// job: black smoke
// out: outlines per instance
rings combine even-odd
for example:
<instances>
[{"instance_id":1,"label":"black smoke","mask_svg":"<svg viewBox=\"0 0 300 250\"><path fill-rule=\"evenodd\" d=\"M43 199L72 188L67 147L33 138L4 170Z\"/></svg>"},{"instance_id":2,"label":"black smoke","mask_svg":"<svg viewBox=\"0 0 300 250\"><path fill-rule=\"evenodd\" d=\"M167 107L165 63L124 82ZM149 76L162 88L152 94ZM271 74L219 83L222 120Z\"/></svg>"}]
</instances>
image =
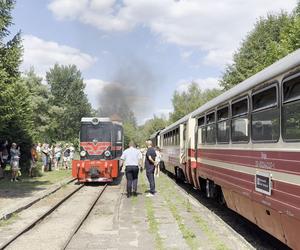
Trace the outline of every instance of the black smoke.
<instances>
[{"instance_id":1,"label":"black smoke","mask_svg":"<svg viewBox=\"0 0 300 250\"><path fill-rule=\"evenodd\" d=\"M99 112L101 116L108 116L117 115L122 118L123 121L130 121L134 122L135 118L135 114L138 114L142 112L151 104L151 97L154 93L156 88L156 79L155 75L144 61L136 59L130 59L120 65L115 72L109 84L105 85L99 96L99 106L100 104Z\"/></svg>"}]
</instances>

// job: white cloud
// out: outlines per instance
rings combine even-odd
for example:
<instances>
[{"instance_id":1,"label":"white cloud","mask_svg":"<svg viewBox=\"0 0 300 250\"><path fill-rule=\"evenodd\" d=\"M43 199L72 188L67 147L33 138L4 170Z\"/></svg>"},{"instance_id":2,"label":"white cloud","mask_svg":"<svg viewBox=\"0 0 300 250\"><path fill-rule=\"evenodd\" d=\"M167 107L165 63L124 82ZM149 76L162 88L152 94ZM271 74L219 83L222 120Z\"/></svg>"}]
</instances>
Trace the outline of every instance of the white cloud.
<instances>
[{"instance_id":1,"label":"white cloud","mask_svg":"<svg viewBox=\"0 0 300 250\"><path fill-rule=\"evenodd\" d=\"M182 92L187 90L189 86L192 82L197 84L202 90L206 89L219 88L219 78L209 77L204 79L200 78L196 79L191 79L187 80L187 79L180 80L177 85L177 91Z\"/></svg>"},{"instance_id":2,"label":"white cloud","mask_svg":"<svg viewBox=\"0 0 300 250\"><path fill-rule=\"evenodd\" d=\"M104 86L108 85L109 83L109 82L99 79L86 79L88 80L84 80L84 81L86 85L85 92L87 95L90 102L91 103L93 108L98 108L99 104L99 97Z\"/></svg>"},{"instance_id":3,"label":"white cloud","mask_svg":"<svg viewBox=\"0 0 300 250\"><path fill-rule=\"evenodd\" d=\"M82 52L78 49L63 45L57 43L52 41L46 41L35 36L31 35L24 35L23 38L24 53L23 62L21 66L22 71L28 70L32 66L34 66L37 73L40 75L44 76L46 71L56 63L63 64L75 64L80 70L84 70L92 66L96 61L98 59L90 55Z\"/></svg>"},{"instance_id":4,"label":"white cloud","mask_svg":"<svg viewBox=\"0 0 300 250\"><path fill-rule=\"evenodd\" d=\"M225 0L221 1L201 0L131 0L79 0L75 1L69 0L52 0L48 7L58 19L75 19L79 21L96 27L101 30L110 31L127 31L138 25L147 27L154 33L159 35L164 41L177 44L183 46L193 46L208 54L202 63L222 65L230 61L231 57L232 51L237 48L242 39L253 26L259 16L264 16L268 13L277 12L282 9L290 11L296 4L297 0L255 0L251 1L237 0Z\"/></svg>"}]
</instances>

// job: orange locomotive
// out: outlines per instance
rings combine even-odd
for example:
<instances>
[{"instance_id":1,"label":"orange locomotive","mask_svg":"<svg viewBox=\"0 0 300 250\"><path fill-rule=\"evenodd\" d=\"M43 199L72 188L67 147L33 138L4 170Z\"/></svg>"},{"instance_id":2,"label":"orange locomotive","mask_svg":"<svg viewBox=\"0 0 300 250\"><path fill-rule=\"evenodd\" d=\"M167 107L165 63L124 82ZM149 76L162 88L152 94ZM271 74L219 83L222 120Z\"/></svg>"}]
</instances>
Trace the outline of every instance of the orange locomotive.
<instances>
[{"instance_id":1,"label":"orange locomotive","mask_svg":"<svg viewBox=\"0 0 300 250\"><path fill-rule=\"evenodd\" d=\"M72 160L72 176L78 179L79 182L112 182L119 174L119 158L121 157L123 148L123 130L122 123L115 121L113 121L109 118L85 117L81 119L80 140L80 160Z\"/></svg>"}]
</instances>

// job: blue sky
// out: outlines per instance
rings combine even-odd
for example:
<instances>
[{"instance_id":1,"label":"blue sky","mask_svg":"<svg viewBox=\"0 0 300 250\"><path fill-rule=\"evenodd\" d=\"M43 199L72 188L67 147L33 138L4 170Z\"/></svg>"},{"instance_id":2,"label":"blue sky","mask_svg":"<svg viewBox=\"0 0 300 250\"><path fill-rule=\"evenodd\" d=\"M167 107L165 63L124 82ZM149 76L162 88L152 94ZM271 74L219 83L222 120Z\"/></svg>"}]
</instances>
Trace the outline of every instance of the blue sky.
<instances>
[{"instance_id":1,"label":"blue sky","mask_svg":"<svg viewBox=\"0 0 300 250\"><path fill-rule=\"evenodd\" d=\"M55 63L66 64L76 64L83 74L86 85L86 93L95 109L98 105L99 94L105 85L110 84L118 79L118 72L126 70L133 73L134 87L139 90L130 97L131 106L141 124L154 115L168 114L172 109L171 98L175 90L183 91L191 81L195 81L203 88L217 87L218 79L221 75L225 65L231 61L233 51L237 49L243 37L250 31L258 17L271 12L277 12L283 9L289 11L296 5L296 0L255 0L247 2L239 0L210 1L206 0L67 0L18 0L13 15L15 24L13 31L22 30L24 41L24 59L21 69L26 72L33 65L37 73L44 77L46 71ZM138 75L146 73L152 77L145 79Z\"/></svg>"}]
</instances>

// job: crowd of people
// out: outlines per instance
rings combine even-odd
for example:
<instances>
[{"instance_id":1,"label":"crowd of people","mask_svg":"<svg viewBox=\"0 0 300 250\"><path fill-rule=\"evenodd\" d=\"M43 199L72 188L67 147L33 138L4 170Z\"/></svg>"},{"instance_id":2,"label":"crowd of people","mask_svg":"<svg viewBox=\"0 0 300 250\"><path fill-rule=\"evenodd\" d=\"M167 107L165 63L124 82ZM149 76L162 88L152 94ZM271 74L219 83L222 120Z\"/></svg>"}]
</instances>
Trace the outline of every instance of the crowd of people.
<instances>
[{"instance_id":1,"label":"crowd of people","mask_svg":"<svg viewBox=\"0 0 300 250\"><path fill-rule=\"evenodd\" d=\"M75 147L71 144L66 143L64 146L60 143L50 145L46 143L42 144L38 143L33 145L32 146L30 152L30 165L28 168L28 173L30 177L34 177L36 173L36 168L41 165L41 172L63 169L69 169L71 166L71 162L74 157L75 153ZM3 140L5 141L0 141L0 179L4 179L4 171L9 165L11 172L11 181L16 182L20 180L21 173L20 168L21 150L20 145L18 145L14 142L9 145L8 140ZM40 162L42 164L37 164Z\"/></svg>"}]
</instances>

